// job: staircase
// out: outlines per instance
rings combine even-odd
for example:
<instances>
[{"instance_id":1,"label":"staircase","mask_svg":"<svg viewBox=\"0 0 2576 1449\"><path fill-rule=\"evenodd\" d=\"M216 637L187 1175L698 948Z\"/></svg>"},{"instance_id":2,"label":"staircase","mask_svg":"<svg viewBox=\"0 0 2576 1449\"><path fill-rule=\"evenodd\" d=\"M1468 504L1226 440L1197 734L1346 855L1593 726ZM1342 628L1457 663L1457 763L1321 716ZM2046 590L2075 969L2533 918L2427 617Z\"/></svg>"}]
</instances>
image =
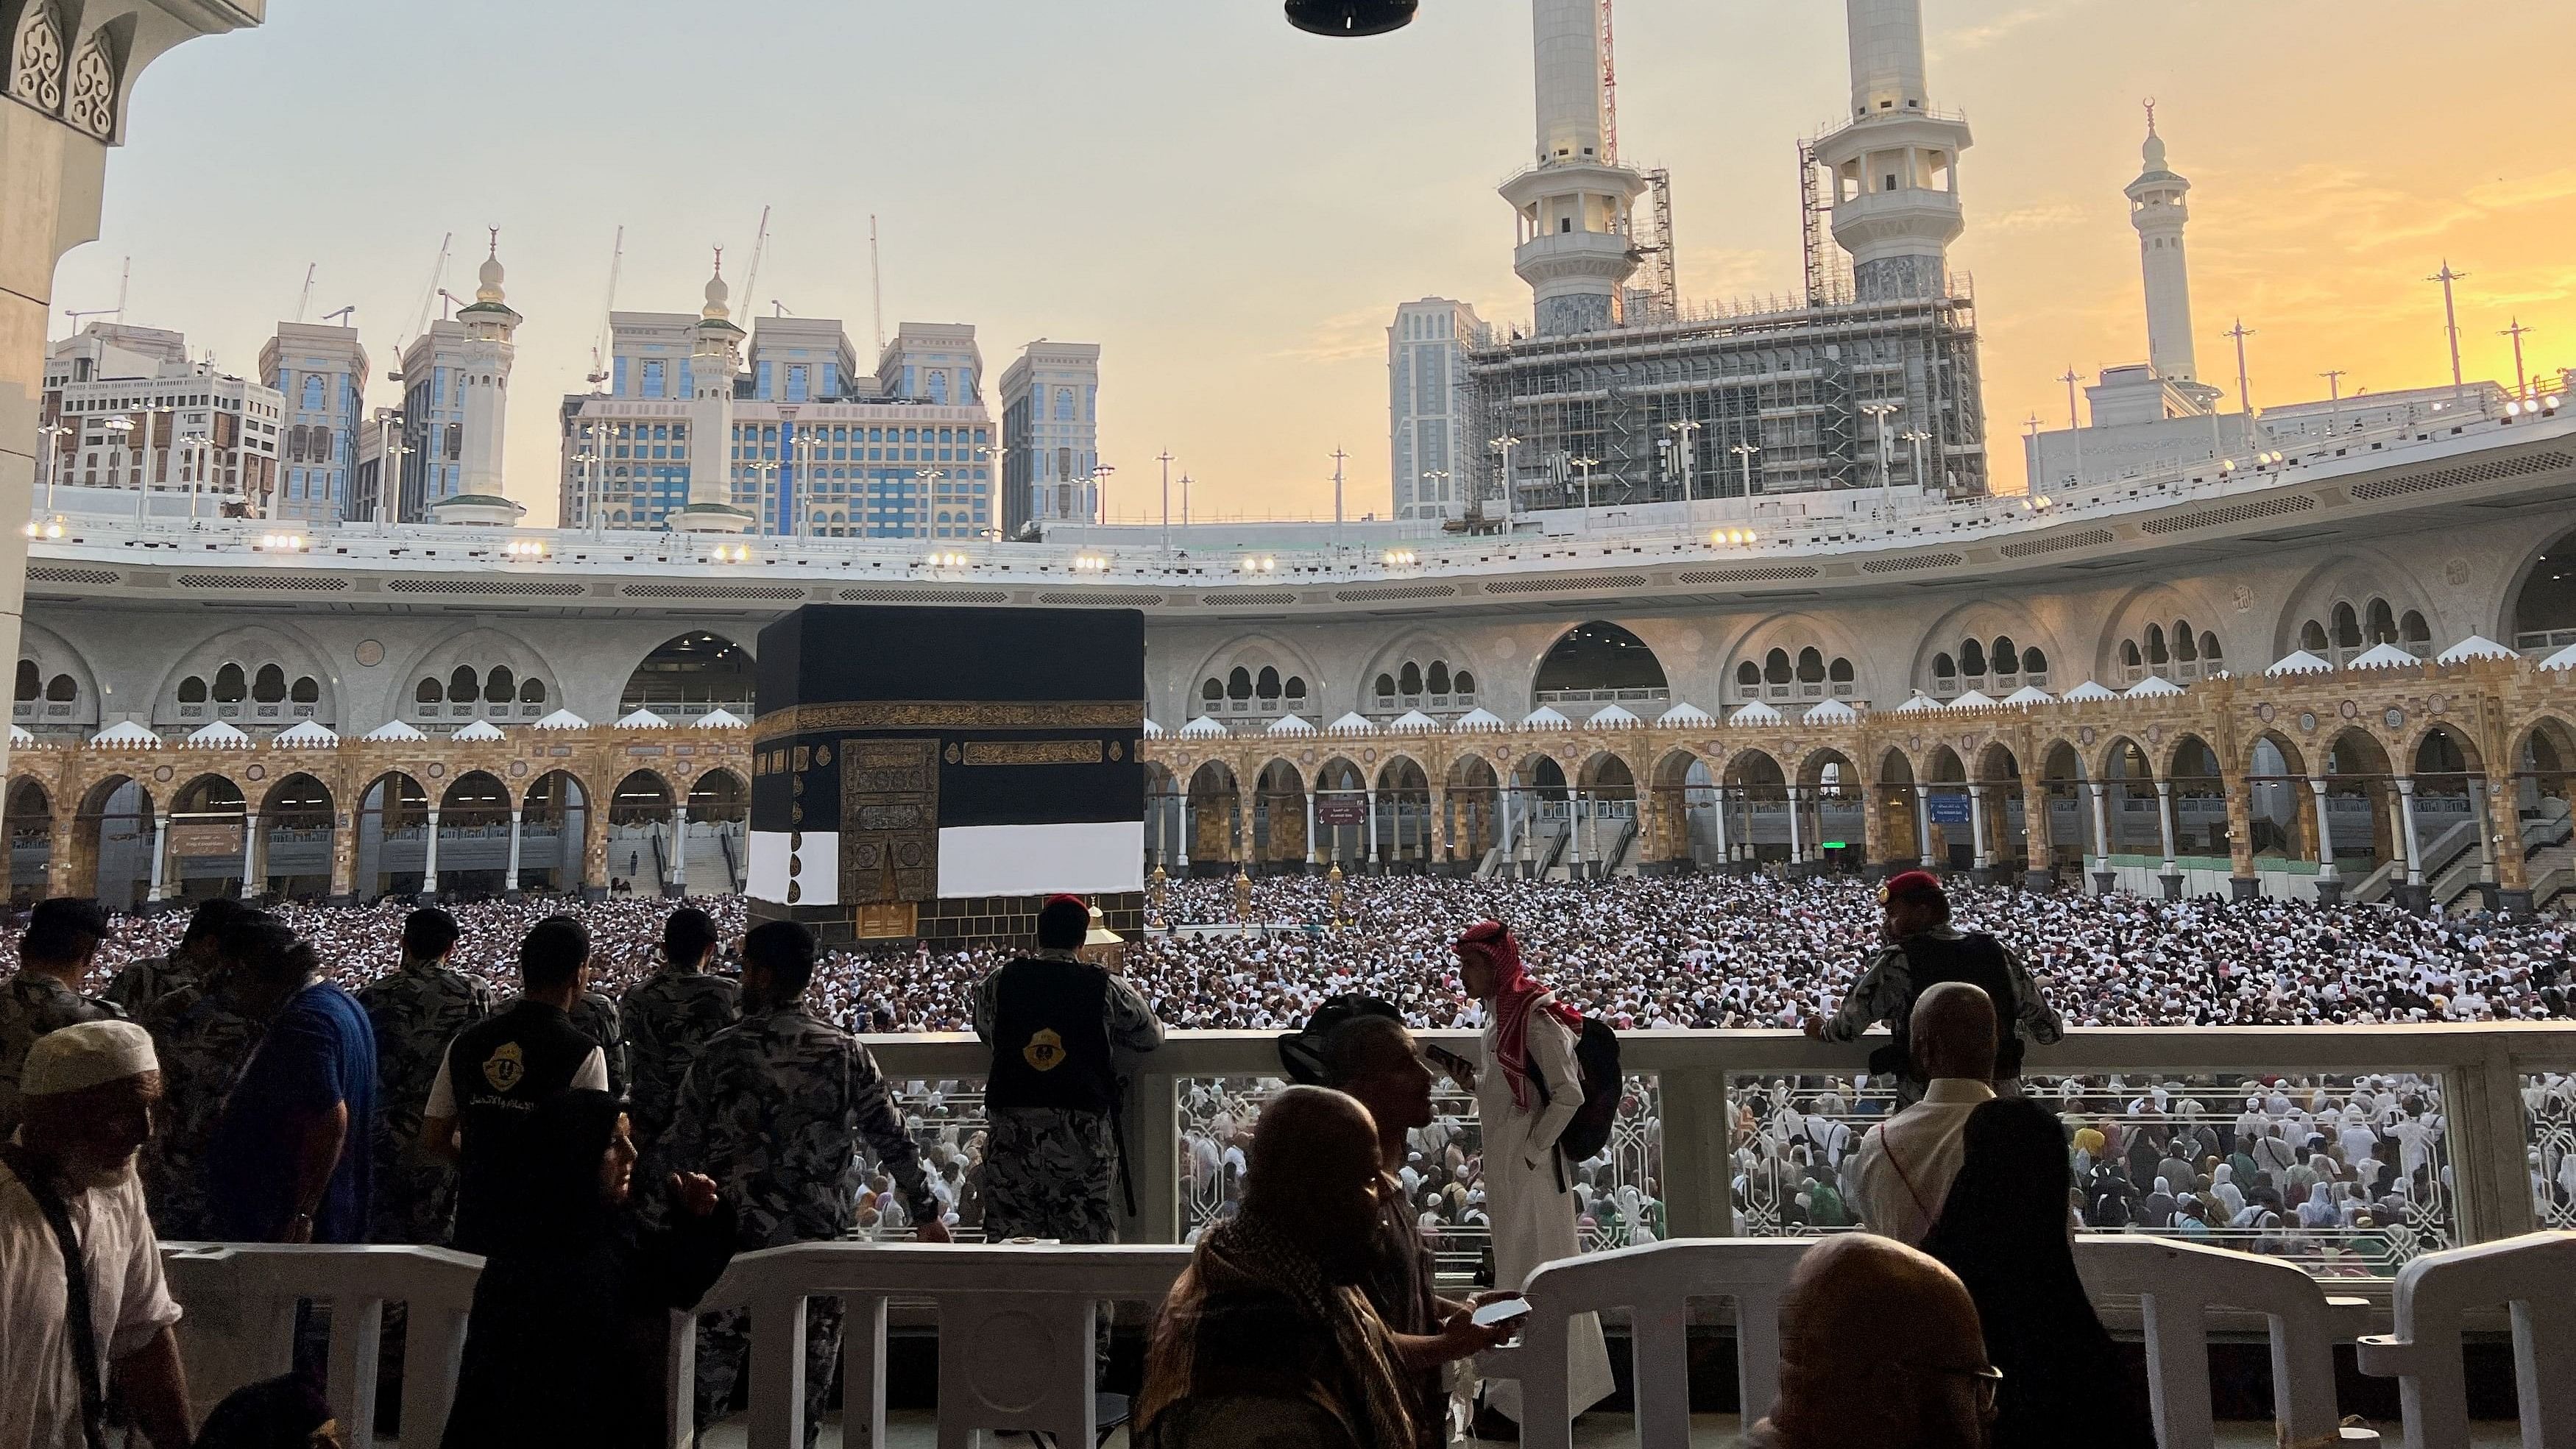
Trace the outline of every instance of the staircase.
<instances>
[{"instance_id":1,"label":"staircase","mask_svg":"<svg viewBox=\"0 0 2576 1449\"><path fill-rule=\"evenodd\" d=\"M720 828L716 836L733 893L739 894L743 891L745 882L742 866L735 849L732 833Z\"/></svg>"}]
</instances>

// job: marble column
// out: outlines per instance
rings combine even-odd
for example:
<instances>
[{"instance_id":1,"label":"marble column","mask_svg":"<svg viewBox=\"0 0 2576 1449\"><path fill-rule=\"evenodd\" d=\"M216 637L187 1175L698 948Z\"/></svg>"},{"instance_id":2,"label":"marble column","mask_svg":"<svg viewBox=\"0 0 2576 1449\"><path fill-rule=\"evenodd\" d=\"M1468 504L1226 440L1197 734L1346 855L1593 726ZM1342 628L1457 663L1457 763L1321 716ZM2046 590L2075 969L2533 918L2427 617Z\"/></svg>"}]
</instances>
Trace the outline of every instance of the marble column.
<instances>
[{"instance_id":1,"label":"marble column","mask_svg":"<svg viewBox=\"0 0 2576 1449\"><path fill-rule=\"evenodd\" d=\"M167 866L169 817L165 811L156 813L153 826L153 844L148 876L147 902L155 906L164 899Z\"/></svg>"},{"instance_id":2,"label":"marble column","mask_svg":"<svg viewBox=\"0 0 2576 1449\"><path fill-rule=\"evenodd\" d=\"M2096 856L2094 878L2097 894L2108 894L2114 887L2116 875L2111 863L2112 843L2109 832L2106 803L2107 786L2101 781L2087 781Z\"/></svg>"},{"instance_id":3,"label":"marble column","mask_svg":"<svg viewBox=\"0 0 2576 1449\"><path fill-rule=\"evenodd\" d=\"M675 805L673 820L673 856L666 894L673 897L684 897L687 893L687 851L688 813L686 804L684 799Z\"/></svg>"},{"instance_id":4,"label":"marble column","mask_svg":"<svg viewBox=\"0 0 2576 1449\"><path fill-rule=\"evenodd\" d=\"M244 818L244 836L239 897L245 901L257 899L264 891L259 867L260 855L259 815L254 811L246 811Z\"/></svg>"},{"instance_id":5,"label":"marble column","mask_svg":"<svg viewBox=\"0 0 2576 1449\"><path fill-rule=\"evenodd\" d=\"M524 808L513 808L509 814L508 851L504 882L505 896L516 897L521 890L522 836Z\"/></svg>"},{"instance_id":6,"label":"marble column","mask_svg":"<svg viewBox=\"0 0 2576 1449\"><path fill-rule=\"evenodd\" d=\"M441 811L433 806L426 813L424 868L421 894L423 901L434 902L438 893L438 866Z\"/></svg>"},{"instance_id":7,"label":"marble column","mask_svg":"<svg viewBox=\"0 0 2576 1449\"><path fill-rule=\"evenodd\" d=\"M2341 900L2342 881L2334 860L2332 836L2327 807L2328 780L2321 776L2312 776L2309 781L2312 791L2319 871L2317 881L2317 898L2323 902L2331 905Z\"/></svg>"},{"instance_id":8,"label":"marble column","mask_svg":"<svg viewBox=\"0 0 2576 1449\"><path fill-rule=\"evenodd\" d=\"M2158 780L2156 784L2158 799L2160 839L2163 853L2163 864L2160 876L2165 900L2177 900L2182 896L2182 877L2178 862L2172 786L2170 780Z\"/></svg>"}]
</instances>

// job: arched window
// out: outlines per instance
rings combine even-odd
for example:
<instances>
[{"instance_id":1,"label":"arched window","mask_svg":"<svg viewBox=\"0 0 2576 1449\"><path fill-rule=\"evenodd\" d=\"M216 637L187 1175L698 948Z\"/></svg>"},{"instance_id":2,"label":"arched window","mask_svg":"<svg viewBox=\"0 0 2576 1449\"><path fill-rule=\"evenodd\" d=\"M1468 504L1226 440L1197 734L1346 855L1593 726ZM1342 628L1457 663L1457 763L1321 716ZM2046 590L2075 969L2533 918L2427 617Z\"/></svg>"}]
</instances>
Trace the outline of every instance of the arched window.
<instances>
[{"instance_id":1,"label":"arched window","mask_svg":"<svg viewBox=\"0 0 2576 1449\"><path fill-rule=\"evenodd\" d=\"M1803 649L1799 654L1796 669L1797 679L1803 683L1822 683L1825 678L1825 663L1820 651L1812 646Z\"/></svg>"},{"instance_id":2,"label":"arched window","mask_svg":"<svg viewBox=\"0 0 2576 1449\"><path fill-rule=\"evenodd\" d=\"M546 686L539 679L531 678L524 681L520 687L519 696L522 704L543 704L547 697Z\"/></svg>"},{"instance_id":3,"label":"arched window","mask_svg":"<svg viewBox=\"0 0 2576 1449\"><path fill-rule=\"evenodd\" d=\"M291 702L302 705L319 704L319 690L318 681L309 676L299 676L292 684L289 695Z\"/></svg>"},{"instance_id":4,"label":"arched window","mask_svg":"<svg viewBox=\"0 0 2576 1449\"><path fill-rule=\"evenodd\" d=\"M2048 661L2043 651L2035 647L2022 651L2021 660L2023 671L2035 681L2048 672Z\"/></svg>"},{"instance_id":5,"label":"arched window","mask_svg":"<svg viewBox=\"0 0 2576 1449\"><path fill-rule=\"evenodd\" d=\"M178 701L184 704L202 704L208 700L208 686L202 677L192 675L182 680L178 688L177 695Z\"/></svg>"},{"instance_id":6,"label":"arched window","mask_svg":"<svg viewBox=\"0 0 2576 1449\"><path fill-rule=\"evenodd\" d=\"M39 699L42 692L42 681L39 669L34 661L21 659L17 667L14 699L19 702L31 702Z\"/></svg>"},{"instance_id":7,"label":"arched window","mask_svg":"<svg viewBox=\"0 0 2576 1449\"><path fill-rule=\"evenodd\" d=\"M2300 635L2300 648L2320 655L2330 647L2324 626L2318 621L2312 619L2303 624Z\"/></svg>"},{"instance_id":8,"label":"arched window","mask_svg":"<svg viewBox=\"0 0 2576 1449\"><path fill-rule=\"evenodd\" d=\"M442 702L443 692L438 682L433 678L424 677L418 684L415 691L415 703L426 705L434 705Z\"/></svg>"},{"instance_id":9,"label":"arched window","mask_svg":"<svg viewBox=\"0 0 2576 1449\"><path fill-rule=\"evenodd\" d=\"M1793 681L1794 675L1790 659L1785 650L1776 648L1766 654L1763 672L1766 682L1777 685L1785 685Z\"/></svg>"},{"instance_id":10,"label":"arched window","mask_svg":"<svg viewBox=\"0 0 2576 1449\"><path fill-rule=\"evenodd\" d=\"M219 668L215 676L212 691L215 701L220 704L236 704L242 701L247 692L245 673L238 664L226 663Z\"/></svg>"},{"instance_id":11,"label":"arched window","mask_svg":"<svg viewBox=\"0 0 2576 1449\"><path fill-rule=\"evenodd\" d=\"M2135 640L2123 640L2121 647L2121 661L2124 668L2135 669L2143 667L2141 652Z\"/></svg>"},{"instance_id":12,"label":"arched window","mask_svg":"<svg viewBox=\"0 0 2576 1449\"><path fill-rule=\"evenodd\" d=\"M2429 645L2431 637L2428 624L2420 612L2409 610L2401 618L2399 639L2409 646L2420 644Z\"/></svg>"},{"instance_id":13,"label":"arched window","mask_svg":"<svg viewBox=\"0 0 2576 1449\"><path fill-rule=\"evenodd\" d=\"M77 700L78 686L69 674L58 674L48 681L45 693L46 700L50 703L67 703Z\"/></svg>"},{"instance_id":14,"label":"arched window","mask_svg":"<svg viewBox=\"0 0 2576 1449\"><path fill-rule=\"evenodd\" d=\"M1281 695L1281 681L1277 670L1270 666L1264 666L1256 677L1255 686L1256 697L1267 700L1275 700Z\"/></svg>"},{"instance_id":15,"label":"arched window","mask_svg":"<svg viewBox=\"0 0 2576 1449\"><path fill-rule=\"evenodd\" d=\"M1839 684L1846 684L1854 682L1855 674L1853 666L1847 658L1837 657L1831 661L1828 671L1829 681Z\"/></svg>"},{"instance_id":16,"label":"arched window","mask_svg":"<svg viewBox=\"0 0 2576 1449\"><path fill-rule=\"evenodd\" d=\"M2365 630L2367 641L2373 644L2397 642L2398 628L2392 608L2384 598L2372 598L2367 605Z\"/></svg>"},{"instance_id":17,"label":"arched window","mask_svg":"<svg viewBox=\"0 0 2576 1449\"><path fill-rule=\"evenodd\" d=\"M2201 637L2199 653L2204 663L2216 664L2223 659L2223 653L2218 639L2214 632L2204 632Z\"/></svg>"},{"instance_id":18,"label":"arched window","mask_svg":"<svg viewBox=\"0 0 2576 1449\"><path fill-rule=\"evenodd\" d=\"M1426 682L1429 692L1435 695L1448 695L1451 691L1450 671L1444 661L1435 661L1430 667L1426 677Z\"/></svg>"},{"instance_id":19,"label":"arched window","mask_svg":"<svg viewBox=\"0 0 2576 1449\"><path fill-rule=\"evenodd\" d=\"M2012 675L2020 673L2021 664L2020 655L2010 636L1997 636L1991 645L1990 662L1992 672L1998 675Z\"/></svg>"},{"instance_id":20,"label":"arched window","mask_svg":"<svg viewBox=\"0 0 2576 1449\"><path fill-rule=\"evenodd\" d=\"M1959 668L1962 675L1971 678L1984 676L1989 670L1984 649L1980 642L1974 639L1969 639L1962 642L1959 654Z\"/></svg>"},{"instance_id":21,"label":"arched window","mask_svg":"<svg viewBox=\"0 0 2576 1449\"><path fill-rule=\"evenodd\" d=\"M1222 700L1224 691L1221 682L1213 676L1204 681L1202 688L1202 699L1210 705Z\"/></svg>"},{"instance_id":22,"label":"arched window","mask_svg":"<svg viewBox=\"0 0 2576 1449\"><path fill-rule=\"evenodd\" d=\"M1423 674L1418 664L1408 661L1402 665L1399 674L1399 692L1408 696L1418 695L1423 692Z\"/></svg>"},{"instance_id":23,"label":"arched window","mask_svg":"<svg viewBox=\"0 0 2576 1449\"><path fill-rule=\"evenodd\" d=\"M513 700L516 690L516 678L513 671L505 666L496 666L488 672L485 688L485 698L492 702L505 704Z\"/></svg>"},{"instance_id":24,"label":"arched window","mask_svg":"<svg viewBox=\"0 0 2576 1449\"><path fill-rule=\"evenodd\" d=\"M1933 675L1939 679L1955 679L1958 673L1957 666L1952 656L1947 653L1936 654L1933 664Z\"/></svg>"},{"instance_id":25,"label":"arched window","mask_svg":"<svg viewBox=\"0 0 2576 1449\"><path fill-rule=\"evenodd\" d=\"M2358 616L2350 604L2338 602L2332 612L2332 641L2337 648L2356 648L2362 644L2362 634Z\"/></svg>"},{"instance_id":26,"label":"arched window","mask_svg":"<svg viewBox=\"0 0 2576 1449\"><path fill-rule=\"evenodd\" d=\"M286 696L286 680L282 670L278 665L271 663L261 666L254 677L252 695L253 701L263 704L273 704L283 702Z\"/></svg>"},{"instance_id":27,"label":"arched window","mask_svg":"<svg viewBox=\"0 0 2576 1449\"><path fill-rule=\"evenodd\" d=\"M2184 663L2197 663L2198 655L2196 636L2186 621L2177 621L2172 638L2172 644L2177 660Z\"/></svg>"},{"instance_id":28,"label":"arched window","mask_svg":"<svg viewBox=\"0 0 2576 1449\"><path fill-rule=\"evenodd\" d=\"M1750 660L1745 660L1739 664L1736 675L1739 686L1749 691L1758 689L1761 682L1761 672L1758 666Z\"/></svg>"},{"instance_id":29,"label":"arched window","mask_svg":"<svg viewBox=\"0 0 2576 1449\"><path fill-rule=\"evenodd\" d=\"M451 703L472 704L480 698L480 684L475 671L468 666L459 665L453 672L448 683L447 693Z\"/></svg>"},{"instance_id":30,"label":"arched window","mask_svg":"<svg viewBox=\"0 0 2576 1449\"><path fill-rule=\"evenodd\" d=\"M1453 676L1453 693L1459 696L1472 696L1477 692L1474 677L1470 671L1460 670Z\"/></svg>"},{"instance_id":31,"label":"arched window","mask_svg":"<svg viewBox=\"0 0 2576 1449\"><path fill-rule=\"evenodd\" d=\"M2146 636L2146 659L2151 666L2162 666L2171 662L2165 632L2161 625L2149 624Z\"/></svg>"},{"instance_id":32,"label":"arched window","mask_svg":"<svg viewBox=\"0 0 2576 1449\"><path fill-rule=\"evenodd\" d=\"M1238 665L1230 671L1227 682L1227 693L1229 698L1235 700L1245 700L1251 698L1253 693L1252 677L1248 669Z\"/></svg>"},{"instance_id":33,"label":"arched window","mask_svg":"<svg viewBox=\"0 0 2576 1449\"><path fill-rule=\"evenodd\" d=\"M1375 694L1383 699L1391 699L1396 693L1396 684L1393 674L1381 673L1375 680Z\"/></svg>"},{"instance_id":34,"label":"arched window","mask_svg":"<svg viewBox=\"0 0 2576 1449\"><path fill-rule=\"evenodd\" d=\"M1284 692L1287 699L1293 702L1302 702L1308 694L1306 683L1300 676L1291 676L1285 681Z\"/></svg>"}]
</instances>

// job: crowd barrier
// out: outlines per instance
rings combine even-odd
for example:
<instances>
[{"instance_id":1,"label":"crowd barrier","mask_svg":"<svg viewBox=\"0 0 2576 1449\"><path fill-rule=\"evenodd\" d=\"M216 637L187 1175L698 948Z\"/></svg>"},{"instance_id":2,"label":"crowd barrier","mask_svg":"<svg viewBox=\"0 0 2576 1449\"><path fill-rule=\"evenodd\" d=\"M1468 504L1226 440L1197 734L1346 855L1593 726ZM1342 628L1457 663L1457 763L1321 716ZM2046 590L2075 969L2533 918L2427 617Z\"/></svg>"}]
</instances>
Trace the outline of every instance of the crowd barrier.
<instances>
[{"instance_id":1,"label":"crowd barrier","mask_svg":"<svg viewBox=\"0 0 2576 1449\"><path fill-rule=\"evenodd\" d=\"M844 1420L885 1441L888 1302L928 1303L938 1323L939 1449L965 1449L977 1431L1039 1430L1070 1446L1094 1442L1095 1315L1104 1302L1159 1301L1188 1260L1182 1248L825 1243L741 1255L703 1300L702 1310L747 1308L751 1319L749 1449L799 1449L803 1442L806 1304L817 1295L844 1300ZM421 1248L173 1245L166 1252L173 1288L187 1309L180 1340L200 1406L290 1365L299 1299L328 1310L329 1401L343 1426L375 1423L382 1308L408 1306L399 1444L436 1446L447 1417L478 1259ZM1566 1449L1566 1325L1575 1314L1625 1309L1633 1349L1636 1442L1644 1449L1683 1449L1690 1441L1687 1333L1694 1303L1731 1303L1742 1401L1755 1418L1778 1394L1780 1297L1805 1243L1775 1239L1680 1240L1541 1265L1524 1284L1534 1309L1520 1342L1481 1358L1489 1375L1520 1377L1532 1449ZM2215 1442L2205 1314L2240 1309L2268 1320L2278 1443L2299 1448L2379 1443L2372 1430L2339 1427L2332 1348L2365 1326L2366 1308L2282 1263L2157 1238L2082 1239L2077 1266L2098 1305L2138 1300L2145 1326L2151 1400L2161 1449L2206 1449ZM2407 1449L2458 1449L2469 1441L2461 1363L2464 1318L2471 1310L2511 1304L2526 1447L2576 1444L2576 1393L2564 1370L2576 1357L2576 1234L2542 1234L2429 1256L2411 1265L2398 1284L2396 1335L2360 1340L2363 1371L2402 1380ZM685 1449L696 1337L689 1316L675 1314L669 1360L674 1449Z\"/></svg>"}]
</instances>

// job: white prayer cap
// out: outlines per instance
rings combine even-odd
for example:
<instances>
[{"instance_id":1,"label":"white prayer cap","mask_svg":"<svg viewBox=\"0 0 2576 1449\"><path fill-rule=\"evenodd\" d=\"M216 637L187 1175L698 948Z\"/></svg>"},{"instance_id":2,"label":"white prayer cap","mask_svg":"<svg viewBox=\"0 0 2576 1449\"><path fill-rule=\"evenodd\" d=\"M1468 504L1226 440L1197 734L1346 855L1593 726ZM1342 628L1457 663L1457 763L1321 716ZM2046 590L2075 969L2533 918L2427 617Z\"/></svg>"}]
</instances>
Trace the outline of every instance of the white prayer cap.
<instances>
[{"instance_id":1,"label":"white prayer cap","mask_svg":"<svg viewBox=\"0 0 2576 1449\"><path fill-rule=\"evenodd\" d=\"M21 1078L21 1094L29 1098L70 1093L159 1069L150 1035L141 1027L126 1021L83 1022L57 1030L37 1040L26 1057Z\"/></svg>"}]
</instances>

